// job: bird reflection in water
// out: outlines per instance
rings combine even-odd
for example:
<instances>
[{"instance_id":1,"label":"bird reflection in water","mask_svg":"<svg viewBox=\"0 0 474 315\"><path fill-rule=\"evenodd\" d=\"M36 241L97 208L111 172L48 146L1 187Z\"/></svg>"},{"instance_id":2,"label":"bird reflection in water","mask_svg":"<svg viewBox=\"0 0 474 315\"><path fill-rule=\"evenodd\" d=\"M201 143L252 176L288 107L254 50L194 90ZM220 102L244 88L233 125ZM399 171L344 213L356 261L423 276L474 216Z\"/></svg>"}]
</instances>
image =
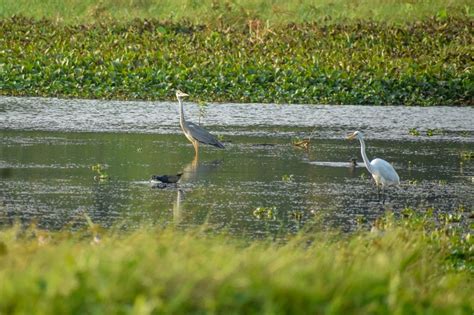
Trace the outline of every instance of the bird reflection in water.
<instances>
[{"instance_id":1,"label":"bird reflection in water","mask_svg":"<svg viewBox=\"0 0 474 315\"><path fill-rule=\"evenodd\" d=\"M175 201L173 204L173 221L175 225L180 223L182 218L182 202L184 201L185 197L184 192L181 188L177 188L177 196Z\"/></svg>"},{"instance_id":2,"label":"bird reflection in water","mask_svg":"<svg viewBox=\"0 0 474 315\"><path fill-rule=\"evenodd\" d=\"M358 166L357 159L358 158L353 158L355 157L351 158L350 162L350 166L353 168L354 168Z\"/></svg>"},{"instance_id":3,"label":"bird reflection in water","mask_svg":"<svg viewBox=\"0 0 474 315\"><path fill-rule=\"evenodd\" d=\"M196 155L193 161L184 166L183 170L175 175L152 175L152 181L158 181L151 187L154 188L176 190L177 195L175 200L173 203L173 220L174 224L179 224L183 219L182 211L183 209L183 203L185 199L185 191L187 195L192 191L194 182L203 177L207 177L211 173L218 169L222 162L222 160L217 160L200 163Z\"/></svg>"},{"instance_id":4,"label":"bird reflection in water","mask_svg":"<svg viewBox=\"0 0 474 315\"><path fill-rule=\"evenodd\" d=\"M216 160L204 162L200 162L196 156L193 161L187 164L183 169L182 182L189 183L187 182L192 182L201 177L205 177L216 170L222 163L222 160Z\"/></svg>"},{"instance_id":5,"label":"bird reflection in water","mask_svg":"<svg viewBox=\"0 0 474 315\"><path fill-rule=\"evenodd\" d=\"M356 173L356 168L359 166L357 162L357 158L353 157L349 160L349 172L351 175L355 175Z\"/></svg>"}]
</instances>

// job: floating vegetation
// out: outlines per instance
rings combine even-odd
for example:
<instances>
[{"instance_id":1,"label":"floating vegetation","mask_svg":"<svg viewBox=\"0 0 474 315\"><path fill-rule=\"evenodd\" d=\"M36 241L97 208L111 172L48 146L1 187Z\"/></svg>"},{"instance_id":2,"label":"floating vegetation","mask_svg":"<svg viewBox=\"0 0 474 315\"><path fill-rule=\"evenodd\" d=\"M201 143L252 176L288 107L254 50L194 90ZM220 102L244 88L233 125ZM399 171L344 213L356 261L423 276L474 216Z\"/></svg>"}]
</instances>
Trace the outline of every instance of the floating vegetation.
<instances>
[{"instance_id":1,"label":"floating vegetation","mask_svg":"<svg viewBox=\"0 0 474 315\"><path fill-rule=\"evenodd\" d=\"M105 166L101 164L97 164L92 166L91 165L91 169L97 173L97 174L98 175L94 176L94 180L100 181L104 181L109 179L109 175L105 172Z\"/></svg>"},{"instance_id":2,"label":"floating vegetation","mask_svg":"<svg viewBox=\"0 0 474 315\"><path fill-rule=\"evenodd\" d=\"M290 215L292 219L297 220L295 221L301 222L303 220L304 216L304 211L298 210L293 210L295 211L291 211Z\"/></svg>"},{"instance_id":3,"label":"floating vegetation","mask_svg":"<svg viewBox=\"0 0 474 315\"><path fill-rule=\"evenodd\" d=\"M409 130L409 134L413 136L420 136L420 131L416 128L410 128Z\"/></svg>"},{"instance_id":4,"label":"floating vegetation","mask_svg":"<svg viewBox=\"0 0 474 315\"><path fill-rule=\"evenodd\" d=\"M459 155L460 155L461 162L462 161L470 161L474 159L474 151L461 151Z\"/></svg>"},{"instance_id":5,"label":"floating vegetation","mask_svg":"<svg viewBox=\"0 0 474 315\"><path fill-rule=\"evenodd\" d=\"M276 217L276 207L257 207L253 212L254 217L258 218L256 219L267 220L274 220Z\"/></svg>"},{"instance_id":6,"label":"floating vegetation","mask_svg":"<svg viewBox=\"0 0 474 315\"><path fill-rule=\"evenodd\" d=\"M308 150L310 145L311 141L310 139L301 139L297 138L292 141L293 146L305 149L306 150Z\"/></svg>"},{"instance_id":7,"label":"floating vegetation","mask_svg":"<svg viewBox=\"0 0 474 315\"><path fill-rule=\"evenodd\" d=\"M444 131L441 129L437 129L439 128L432 129L428 128L426 132L426 135L430 137L436 135L443 135Z\"/></svg>"},{"instance_id":8,"label":"floating vegetation","mask_svg":"<svg viewBox=\"0 0 474 315\"><path fill-rule=\"evenodd\" d=\"M292 174L288 175L286 174L282 176L282 181L287 183L289 182L293 182L294 180L294 175Z\"/></svg>"},{"instance_id":9,"label":"floating vegetation","mask_svg":"<svg viewBox=\"0 0 474 315\"><path fill-rule=\"evenodd\" d=\"M423 21L393 25L372 21L363 21L346 24L322 25L311 23L279 25L266 32L248 27L216 26L212 28L186 22L165 22L156 20L110 21L87 25L61 25L49 20L36 20L20 17L13 17L0 20L0 94L109 99L172 100L176 88L183 89L197 100L235 102L335 104L418 105L472 105L474 98L471 52L472 42L472 21L468 18L424 19Z\"/></svg>"},{"instance_id":10,"label":"floating vegetation","mask_svg":"<svg viewBox=\"0 0 474 315\"><path fill-rule=\"evenodd\" d=\"M434 129L427 129L426 134L426 135L430 137L434 135L435 131Z\"/></svg>"},{"instance_id":11,"label":"floating vegetation","mask_svg":"<svg viewBox=\"0 0 474 315\"><path fill-rule=\"evenodd\" d=\"M437 135L443 135L444 131L442 129L434 128L436 129L427 128L425 134L427 135L425 136L431 137ZM421 131L416 128L410 128L409 130L409 134L413 136L421 136Z\"/></svg>"},{"instance_id":12,"label":"floating vegetation","mask_svg":"<svg viewBox=\"0 0 474 315\"><path fill-rule=\"evenodd\" d=\"M200 125L201 122L201 118L205 118L207 114L207 111L208 103L201 101L198 102L199 112L199 117L198 121Z\"/></svg>"}]
</instances>

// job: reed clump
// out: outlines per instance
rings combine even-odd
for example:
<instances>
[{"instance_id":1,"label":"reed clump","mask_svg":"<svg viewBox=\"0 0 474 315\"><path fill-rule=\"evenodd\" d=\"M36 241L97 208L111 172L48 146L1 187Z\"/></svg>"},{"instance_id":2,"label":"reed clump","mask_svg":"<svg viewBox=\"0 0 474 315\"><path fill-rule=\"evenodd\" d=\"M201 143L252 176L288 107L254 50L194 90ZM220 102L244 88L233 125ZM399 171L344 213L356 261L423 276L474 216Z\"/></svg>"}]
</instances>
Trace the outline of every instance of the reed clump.
<instances>
[{"instance_id":1,"label":"reed clump","mask_svg":"<svg viewBox=\"0 0 474 315\"><path fill-rule=\"evenodd\" d=\"M405 218L396 219L390 214L378 220L369 231L365 229L350 235L321 230L308 224L305 232L278 243L264 240L248 240L208 233L203 229L181 231L171 228L146 228L132 232L101 231L100 239L96 230L80 232L48 232L32 228L24 230L19 227L3 229L0 233L0 314L21 313L35 314L54 313L73 314L96 313L154 313L181 314L185 313L300 314L386 314L390 313L431 314L471 314L473 309L473 282L472 239L459 225L459 221L421 216L410 210L405 212Z\"/></svg>"}]
</instances>

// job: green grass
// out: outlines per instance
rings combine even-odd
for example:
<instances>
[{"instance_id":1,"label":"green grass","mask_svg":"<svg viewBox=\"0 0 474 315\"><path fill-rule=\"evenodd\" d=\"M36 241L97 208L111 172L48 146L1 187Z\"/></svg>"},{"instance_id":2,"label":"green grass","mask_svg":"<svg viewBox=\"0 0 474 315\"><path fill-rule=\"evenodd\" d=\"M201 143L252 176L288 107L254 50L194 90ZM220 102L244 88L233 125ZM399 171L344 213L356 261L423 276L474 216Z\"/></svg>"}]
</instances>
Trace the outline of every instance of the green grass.
<instances>
[{"instance_id":1,"label":"green grass","mask_svg":"<svg viewBox=\"0 0 474 315\"><path fill-rule=\"evenodd\" d=\"M473 3L468 0L422 0L418 1L384 0L361 0L357 1L335 0L325 0L313 1L307 0L293 1L275 0L271 1L257 0L233 0L229 1L213 0L179 0L175 1L167 0L67 0L63 1L53 0L3 0L0 6L0 18L5 18L14 15L25 15L36 18L44 17L70 23L88 23L110 18L122 20L130 20L134 18L141 18L179 21L186 19L196 23L213 24L221 22L245 23L250 19L260 19L273 25L280 24L308 22L331 23L343 21L362 20L370 19L392 23L401 23L419 20L438 15L451 17L472 16L471 8Z\"/></svg>"},{"instance_id":2,"label":"green grass","mask_svg":"<svg viewBox=\"0 0 474 315\"><path fill-rule=\"evenodd\" d=\"M404 219L396 220L390 214L376 222L371 232L363 231L348 235L322 230L308 223L306 232L289 238L283 243L241 240L228 236L218 236L203 229L185 232L172 229L144 228L135 232L103 232L99 243L91 242L95 230L88 232L47 232L32 228L25 231L17 227L0 231L0 314L147 314L154 313L177 314L350 314L472 314L474 307L472 297L474 292L472 238L456 225L461 217L451 220L449 216L439 217L437 222L430 214L419 215L407 210Z\"/></svg>"},{"instance_id":3,"label":"green grass","mask_svg":"<svg viewBox=\"0 0 474 315\"><path fill-rule=\"evenodd\" d=\"M471 62L473 37L470 20L466 18L434 18L398 26L368 21L357 23L322 26L315 24L292 24L270 27L258 23L243 27L228 27L224 25L210 28L186 22L174 23L151 20L136 20L128 22L114 22L109 20L93 25L65 25L46 20L41 21L15 17L10 19L0 20L0 79L0 95L38 96L113 99L130 99L161 100L173 98L175 88L179 88L192 95L191 100L205 101L330 104L404 105L472 105L474 98L474 75Z\"/></svg>"}]
</instances>

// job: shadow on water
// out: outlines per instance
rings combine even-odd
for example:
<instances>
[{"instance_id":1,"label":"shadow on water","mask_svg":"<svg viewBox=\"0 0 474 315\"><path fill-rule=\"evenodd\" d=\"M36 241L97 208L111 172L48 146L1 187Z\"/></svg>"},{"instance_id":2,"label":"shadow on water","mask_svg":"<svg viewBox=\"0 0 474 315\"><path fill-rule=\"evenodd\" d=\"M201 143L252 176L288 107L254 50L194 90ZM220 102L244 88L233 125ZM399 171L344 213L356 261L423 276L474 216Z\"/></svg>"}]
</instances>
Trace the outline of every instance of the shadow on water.
<instances>
[{"instance_id":1,"label":"shadow on water","mask_svg":"<svg viewBox=\"0 0 474 315\"><path fill-rule=\"evenodd\" d=\"M107 117L94 110L100 118L87 112L87 102L58 100L37 105L30 98L23 106L18 98L14 103L3 103L0 149L0 225L9 225L16 221L27 223L34 221L42 228L56 229L80 223L85 211L94 222L104 226L112 226L125 221L125 228L134 228L144 224L172 224L185 227L207 223L232 233L261 237L300 229L307 221L323 217L323 224L345 230L355 229L358 219L373 220L388 209L399 212L406 207L422 209L433 207L439 211L451 212L462 206L472 210L474 168L470 154L474 151L470 110L453 108L449 119L452 129L444 121L448 111L444 108L427 110L424 121L422 109L414 108L414 118L420 129L428 127L427 122L444 129L439 137L407 136L410 125L392 121L386 126L377 122L370 126L370 119L352 121L350 116L360 110L374 118L377 112L375 108L347 108L348 114L340 107L263 106L263 110L250 104L248 110L242 106L209 108L209 117L219 114L224 115L225 127L209 127L214 133L223 135L226 149L221 151L203 145L199 162L193 160L193 148L179 132L175 111L162 110L163 120L153 116L148 103L135 103L133 108L101 102L92 105L115 114ZM384 206L379 202L374 184L361 159L359 145L345 141L344 136L362 126L367 130L367 153L370 159L381 157L392 163L402 179L401 188L388 188ZM154 174L176 174L183 172L179 183L154 188L149 178ZM304 137L312 134L312 139L307 151L292 146L292 137ZM105 181L94 180L95 173L90 166L101 164L109 176ZM275 125L271 111L280 121L288 115L287 125ZM379 108L380 115L389 117L396 109ZM71 120L55 121L64 115ZM152 121L164 121L164 125L158 126ZM401 112L410 112L409 108L400 108ZM357 157L357 166L351 162Z\"/></svg>"}]
</instances>

